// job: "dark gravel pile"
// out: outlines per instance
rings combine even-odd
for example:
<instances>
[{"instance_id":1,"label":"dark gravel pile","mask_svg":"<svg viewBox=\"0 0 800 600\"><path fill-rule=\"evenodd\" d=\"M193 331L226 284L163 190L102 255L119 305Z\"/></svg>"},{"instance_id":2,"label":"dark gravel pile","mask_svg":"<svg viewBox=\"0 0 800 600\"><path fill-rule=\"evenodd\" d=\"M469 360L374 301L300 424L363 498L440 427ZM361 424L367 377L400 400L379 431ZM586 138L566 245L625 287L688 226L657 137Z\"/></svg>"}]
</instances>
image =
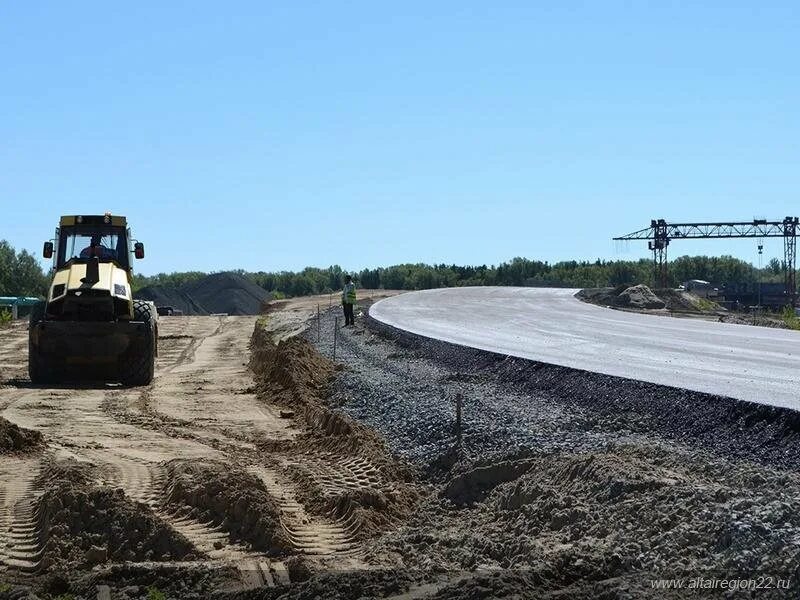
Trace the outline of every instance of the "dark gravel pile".
<instances>
[{"instance_id":1,"label":"dark gravel pile","mask_svg":"<svg viewBox=\"0 0 800 600\"><path fill-rule=\"evenodd\" d=\"M153 301L157 307L171 307L174 309L180 310L186 315L208 315L209 311L186 293L180 287L164 286L147 286L139 290L135 295L138 299Z\"/></svg>"},{"instance_id":2,"label":"dark gravel pile","mask_svg":"<svg viewBox=\"0 0 800 600\"><path fill-rule=\"evenodd\" d=\"M260 314L263 304L272 298L271 294L256 284L235 273L216 273L196 282L185 285L183 291L200 305L206 308L209 313L227 313L233 315L255 315Z\"/></svg>"},{"instance_id":3,"label":"dark gravel pile","mask_svg":"<svg viewBox=\"0 0 800 600\"><path fill-rule=\"evenodd\" d=\"M187 315L206 315L214 313L227 313L231 315L260 315L264 303L271 299L271 294L256 284L235 273L217 273L178 287L164 286L148 286L138 291L135 297L155 302L156 306L168 306L181 310Z\"/></svg>"}]
</instances>

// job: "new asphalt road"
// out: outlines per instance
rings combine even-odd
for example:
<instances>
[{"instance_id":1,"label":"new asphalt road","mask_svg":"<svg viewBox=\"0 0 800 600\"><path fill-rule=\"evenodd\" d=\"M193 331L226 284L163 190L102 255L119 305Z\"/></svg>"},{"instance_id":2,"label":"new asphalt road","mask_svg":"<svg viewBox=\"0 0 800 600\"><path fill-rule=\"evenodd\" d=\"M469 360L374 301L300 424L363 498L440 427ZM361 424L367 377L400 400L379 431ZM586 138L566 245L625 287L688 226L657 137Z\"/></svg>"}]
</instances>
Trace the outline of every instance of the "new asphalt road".
<instances>
[{"instance_id":1,"label":"new asphalt road","mask_svg":"<svg viewBox=\"0 0 800 600\"><path fill-rule=\"evenodd\" d=\"M379 301L370 310L371 316L384 323L423 336L503 354L564 366L800 410L800 332L619 311L588 304L573 297L577 290L563 289L493 287L471 287L430 290L404 294Z\"/></svg>"}]
</instances>

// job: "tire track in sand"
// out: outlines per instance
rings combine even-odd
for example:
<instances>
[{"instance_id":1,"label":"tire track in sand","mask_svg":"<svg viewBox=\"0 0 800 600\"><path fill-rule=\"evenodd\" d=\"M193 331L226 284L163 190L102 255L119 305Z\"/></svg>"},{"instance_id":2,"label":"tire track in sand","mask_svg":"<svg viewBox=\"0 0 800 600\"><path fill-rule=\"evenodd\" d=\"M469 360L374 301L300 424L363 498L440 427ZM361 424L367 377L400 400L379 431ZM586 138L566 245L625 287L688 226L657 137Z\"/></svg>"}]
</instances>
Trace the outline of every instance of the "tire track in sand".
<instances>
[{"instance_id":1,"label":"tire track in sand","mask_svg":"<svg viewBox=\"0 0 800 600\"><path fill-rule=\"evenodd\" d=\"M351 552L356 548L355 536L359 528L360 524L352 513L338 519L326 519L310 515L296 498L290 485L285 480L281 480L277 474L263 466L251 466L247 470L260 479L270 494L277 502L281 511L281 526L297 551L312 555L327 555Z\"/></svg>"},{"instance_id":2,"label":"tire track in sand","mask_svg":"<svg viewBox=\"0 0 800 600\"><path fill-rule=\"evenodd\" d=\"M187 515L166 506L165 500L169 495L172 484L169 480L167 470L159 464L100 450L83 450L79 452L93 463L110 467L110 474L106 484L122 488L129 497L148 506L160 518L185 537L200 551L214 561L241 561L247 559L260 559L264 555L249 550L241 545L230 541L228 534L216 523L203 523Z\"/></svg>"},{"instance_id":3,"label":"tire track in sand","mask_svg":"<svg viewBox=\"0 0 800 600\"><path fill-rule=\"evenodd\" d=\"M163 465L100 450L85 450L80 453L91 462L105 466L110 476L105 483L122 488L129 497L150 507L154 514L189 540L195 548L207 556L208 560L201 562L206 566L215 563L236 565L241 580L228 591L255 589L261 587L274 587L276 583L289 584L288 572L282 562L271 560L262 553L251 550L240 544L230 541L228 533L217 523L204 523L181 511L166 507L166 500L174 483L170 481L168 471ZM187 568L197 566L197 562L185 563Z\"/></svg>"},{"instance_id":4,"label":"tire track in sand","mask_svg":"<svg viewBox=\"0 0 800 600\"><path fill-rule=\"evenodd\" d=\"M0 462L0 481L4 482L0 490L0 572L7 570L15 570L25 572L33 572L39 568L42 554L42 542L38 524L38 515L36 501L38 496L34 489L33 483L41 468L41 461L37 458L24 459L14 458L3 458Z\"/></svg>"}]
</instances>

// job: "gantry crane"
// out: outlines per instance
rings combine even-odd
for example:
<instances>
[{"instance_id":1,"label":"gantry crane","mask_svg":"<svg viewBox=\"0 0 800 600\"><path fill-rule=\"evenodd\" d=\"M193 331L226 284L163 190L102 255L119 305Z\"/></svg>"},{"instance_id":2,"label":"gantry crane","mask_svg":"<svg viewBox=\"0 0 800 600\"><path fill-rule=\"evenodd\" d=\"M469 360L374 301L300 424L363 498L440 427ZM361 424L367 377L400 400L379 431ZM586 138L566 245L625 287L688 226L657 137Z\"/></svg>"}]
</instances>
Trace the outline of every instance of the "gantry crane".
<instances>
[{"instance_id":1,"label":"gantry crane","mask_svg":"<svg viewBox=\"0 0 800 600\"><path fill-rule=\"evenodd\" d=\"M785 293L792 306L796 305L797 290L796 285L796 239L799 221L798 217L786 217L781 221L771 221L764 219L757 219L747 222L685 223L668 223L663 219L651 220L651 227L612 239L617 240L649 240L648 247L653 252L654 264L654 284L663 288L667 286L667 249L671 241L678 239L750 238L769 238L782 237L784 241L784 271Z\"/></svg>"}]
</instances>

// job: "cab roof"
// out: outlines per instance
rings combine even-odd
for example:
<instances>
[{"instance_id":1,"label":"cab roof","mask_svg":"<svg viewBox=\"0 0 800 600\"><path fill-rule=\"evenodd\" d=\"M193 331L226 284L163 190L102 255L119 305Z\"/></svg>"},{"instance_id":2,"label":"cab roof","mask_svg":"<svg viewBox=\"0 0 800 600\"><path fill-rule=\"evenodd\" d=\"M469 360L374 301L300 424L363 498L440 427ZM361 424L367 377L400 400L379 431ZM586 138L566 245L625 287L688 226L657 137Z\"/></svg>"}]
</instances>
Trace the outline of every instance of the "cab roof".
<instances>
[{"instance_id":1,"label":"cab roof","mask_svg":"<svg viewBox=\"0 0 800 600\"><path fill-rule=\"evenodd\" d=\"M103 215L74 215L62 216L60 219L60 226L89 225L100 225L127 226L127 221L125 216L115 216L107 213Z\"/></svg>"}]
</instances>

